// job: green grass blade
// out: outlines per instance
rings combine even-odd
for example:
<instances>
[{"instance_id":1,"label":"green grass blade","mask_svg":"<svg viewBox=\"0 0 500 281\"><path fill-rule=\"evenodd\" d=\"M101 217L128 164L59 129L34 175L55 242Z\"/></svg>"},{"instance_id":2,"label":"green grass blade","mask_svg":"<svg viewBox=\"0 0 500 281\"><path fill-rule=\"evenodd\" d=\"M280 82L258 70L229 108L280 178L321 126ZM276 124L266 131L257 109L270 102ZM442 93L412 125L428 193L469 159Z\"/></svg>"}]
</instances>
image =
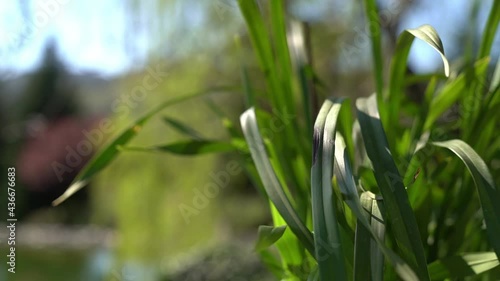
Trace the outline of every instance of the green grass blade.
<instances>
[{"instance_id":1,"label":"green grass blade","mask_svg":"<svg viewBox=\"0 0 500 281\"><path fill-rule=\"evenodd\" d=\"M377 97L378 102L383 102L383 58L382 45L381 41L382 33L378 11L377 4L375 0L363 0L364 4L367 20L369 26L371 42L372 51L373 67L374 76L375 80Z\"/></svg>"},{"instance_id":2,"label":"green grass blade","mask_svg":"<svg viewBox=\"0 0 500 281\"><path fill-rule=\"evenodd\" d=\"M486 24L485 29L483 32L483 37L481 42L480 49L478 55L478 60L484 57L489 56L499 24L500 20L500 0L494 0L493 5L490 11L491 11Z\"/></svg>"},{"instance_id":3,"label":"green grass blade","mask_svg":"<svg viewBox=\"0 0 500 281\"><path fill-rule=\"evenodd\" d=\"M255 50L257 57L259 65L263 73L269 73L272 68L270 64L273 60L271 44L269 38L265 25L264 21L260 13L259 8L255 0L238 0L239 7L247 24L246 24L250 34L251 40Z\"/></svg>"},{"instance_id":4,"label":"green grass blade","mask_svg":"<svg viewBox=\"0 0 500 281\"><path fill-rule=\"evenodd\" d=\"M297 214L290 201L285 194L283 189L271 165L261 136L258 127L254 107L244 112L240 118L241 125L253 159L259 174L266 190L267 194L289 227L308 251L314 256L314 240L312 235Z\"/></svg>"},{"instance_id":5,"label":"green grass blade","mask_svg":"<svg viewBox=\"0 0 500 281\"><path fill-rule=\"evenodd\" d=\"M320 277L318 268L316 267L310 274L308 277L307 281L320 281Z\"/></svg>"},{"instance_id":6,"label":"green grass blade","mask_svg":"<svg viewBox=\"0 0 500 281\"><path fill-rule=\"evenodd\" d=\"M356 239L354 279L356 281L366 281L370 280L375 281L379 281L383 280L384 257L382 252L379 248L374 240L372 240L370 233L360 222L356 226ZM375 195L368 191L361 194L360 202L361 206L364 210L364 214L372 229L376 236L382 241L384 240L385 228Z\"/></svg>"},{"instance_id":7,"label":"green grass blade","mask_svg":"<svg viewBox=\"0 0 500 281\"><path fill-rule=\"evenodd\" d=\"M353 281L370 281L372 276L371 267L371 255L369 254L371 246L371 236L369 230L359 222L356 226L355 243L355 253L354 260ZM366 219L369 219L369 215L368 212L371 212L371 201L369 205L370 209L367 210L366 206L363 206L365 201L361 197L361 207L368 211L364 213L366 215Z\"/></svg>"},{"instance_id":8,"label":"green grass blade","mask_svg":"<svg viewBox=\"0 0 500 281\"><path fill-rule=\"evenodd\" d=\"M347 280L346 270L338 226L335 203L336 199L332 188L334 147L335 133L337 120L341 107L341 100L326 100L320 110L314 126L313 145L313 157L311 175L311 184L312 206L315 246L318 263L319 272L321 280Z\"/></svg>"},{"instance_id":9,"label":"green grass blade","mask_svg":"<svg viewBox=\"0 0 500 281\"><path fill-rule=\"evenodd\" d=\"M415 281L419 279L409 265L405 262L396 254L392 250L388 248L371 227L365 215L365 212L361 206L357 191L347 150L345 144L341 135L337 135L335 142L335 167L334 172L342 194L346 203L353 212L357 219L358 224L361 224L375 242L389 262L394 268L398 275L405 281ZM357 279L364 281L370 279Z\"/></svg>"},{"instance_id":10,"label":"green grass blade","mask_svg":"<svg viewBox=\"0 0 500 281\"><path fill-rule=\"evenodd\" d=\"M166 152L174 154L183 155L187 156L198 155L210 153L216 153L229 152L238 150L238 147L232 144L227 142L206 140L190 140L186 141L182 141L168 144L164 145L158 145L150 147L120 146L118 148L119 150L128 151L158 152Z\"/></svg>"},{"instance_id":11,"label":"green grass blade","mask_svg":"<svg viewBox=\"0 0 500 281\"><path fill-rule=\"evenodd\" d=\"M418 144L421 139L425 123L424 123L428 115L431 102L437 87L437 78L433 77L429 82L426 89L423 102L419 105L419 112L415 119L414 119L410 134L410 140L411 142L406 151L406 155L410 155L414 154ZM406 188L409 186L405 184Z\"/></svg>"},{"instance_id":12,"label":"green grass blade","mask_svg":"<svg viewBox=\"0 0 500 281\"><path fill-rule=\"evenodd\" d=\"M447 110L464 95L467 84L467 80L469 79L469 75L465 73L461 73L458 77L446 85L444 87L440 92L432 101L430 106L429 113L425 122L424 130L429 130L441 114L443 114ZM484 75L486 70L488 66L489 58L485 58L481 60L476 62L472 71L474 72L474 77L480 77Z\"/></svg>"},{"instance_id":13,"label":"green grass blade","mask_svg":"<svg viewBox=\"0 0 500 281\"><path fill-rule=\"evenodd\" d=\"M495 105L495 104L500 102L500 57L499 55L493 75L491 83L489 89L489 96L490 94L489 100L490 100L489 104L490 108Z\"/></svg>"},{"instance_id":14,"label":"green grass blade","mask_svg":"<svg viewBox=\"0 0 500 281\"><path fill-rule=\"evenodd\" d=\"M486 230L489 240L491 246L497 254L497 257L500 257L500 203L500 192L493 180L492 176L483 160L481 158L468 144L460 140L449 140L451 141L437 142L433 142L434 145L449 149L459 157L464 163L471 174L477 188L486 226Z\"/></svg>"},{"instance_id":15,"label":"green grass blade","mask_svg":"<svg viewBox=\"0 0 500 281\"><path fill-rule=\"evenodd\" d=\"M495 69L490 87L490 91L492 92L497 89L500 85L500 56L497 60L496 66Z\"/></svg>"},{"instance_id":16,"label":"green grass blade","mask_svg":"<svg viewBox=\"0 0 500 281\"><path fill-rule=\"evenodd\" d=\"M445 75L448 76L450 71L449 63L444 53L444 48L440 38L435 29L429 25L423 25L415 29L410 29L406 30L400 35L398 39L394 56L391 63L389 92L388 97L385 101L390 101L388 120L382 120L384 125L391 129L398 126L399 116L399 110L403 94L404 86L408 55L414 39L417 38L425 42L437 51L441 56L444 66ZM388 136L394 136L390 132Z\"/></svg>"},{"instance_id":17,"label":"green grass blade","mask_svg":"<svg viewBox=\"0 0 500 281\"><path fill-rule=\"evenodd\" d=\"M360 125L363 138L368 156L372 163L376 180L383 197L387 212L388 222L391 226L392 231L400 250L403 259L414 269L421 280L429 280L425 255L415 216L409 202L408 196L401 177L395 163L388 146L388 142L377 111L375 96L372 95L369 99L364 98L356 100L357 114Z\"/></svg>"},{"instance_id":18,"label":"green grass blade","mask_svg":"<svg viewBox=\"0 0 500 281\"><path fill-rule=\"evenodd\" d=\"M131 140L135 137L145 123L151 119L155 115L167 107L198 97L207 95L207 91L179 97L164 102L140 118L123 131L105 146L101 151L94 155L88 163L79 173L68 188L62 195L52 202L52 205L56 206L60 204L86 185L89 179L108 165L113 160L114 160L119 153L118 146L126 145ZM221 88L220 90L210 91L208 94L227 90L227 88Z\"/></svg>"},{"instance_id":19,"label":"green grass blade","mask_svg":"<svg viewBox=\"0 0 500 281\"><path fill-rule=\"evenodd\" d=\"M376 281L383 281L384 257L382 252L379 248L376 243L371 237L369 232L360 222L356 227L356 249L354 277L354 281L365 281L369 280ZM360 203L365 212L365 216L374 232L377 237L382 241L384 240L385 232L385 227L379 207L379 203L373 193L368 191L361 194Z\"/></svg>"},{"instance_id":20,"label":"green grass blade","mask_svg":"<svg viewBox=\"0 0 500 281\"><path fill-rule=\"evenodd\" d=\"M467 253L438 260L429 265L429 270L432 280L442 280L448 278L454 279L477 275L496 267L500 264L495 252L483 252L481 253Z\"/></svg>"},{"instance_id":21,"label":"green grass blade","mask_svg":"<svg viewBox=\"0 0 500 281\"><path fill-rule=\"evenodd\" d=\"M287 227L279 240L275 242L274 246L278 249L281 260L282 266L285 269L284 274L291 277L303 274L303 270L302 264L305 262L304 249L297 237L291 230L289 227ZM287 224L283 217L276 208L274 204L271 201L269 201L274 226L282 226Z\"/></svg>"},{"instance_id":22,"label":"green grass blade","mask_svg":"<svg viewBox=\"0 0 500 281\"><path fill-rule=\"evenodd\" d=\"M261 251L266 249L272 245L281 238L284 233L286 229L286 225L277 227L261 225L258 229L258 236L256 244L254 248L255 251Z\"/></svg>"},{"instance_id":23,"label":"green grass blade","mask_svg":"<svg viewBox=\"0 0 500 281\"><path fill-rule=\"evenodd\" d=\"M300 87L302 96L302 106L305 117L305 119L308 135L313 135L313 114L316 115L317 107L317 95L314 82L314 74L312 68L312 53L310 49L310 29L308 23L304 22L300 22L296 20L292 20L290 23L290 27L288 35L289 47L294 59L298 74Z\"/></svg>"},{"instance_id":24,"label":"green grass blade","mask_svg":"<svg viewBox=\"0 0 500 281\"><path fill-rule=\"evenodd\" d=\"M255 94L252 88L249 77L248 73L248 69L243 52L243 49L241 45L241 41L239 36L235 36L235 43L237 50L239 59L241 62L240 73L241 79L243 86L243 91L245 95L245 100L246 108L250 108L251 107L256 106Z\"/></svg>"},{"instance_id":25,"label":"green grass blade","mask_svg":"<svg viewBox=\"0 0 500 281\"><path fill-rule=\"evenodd\" d=\"M379 200L378 198L374 197L372 200L371 225L374 230L375 234L379 237L381 241L384 241L385 233L386 230L382 215L383 204L383 200ZM382 251L378 247L374 241L372 241L370 249L371 249L371 265L372 279L375 281L382 281L384 274L384 257Z\"/></svg>"},{"instance_id":26,"label":"green grass blade","mask_svg":"<svg viewBox=\"0 0 500 281\"><path fill-rule=\"evenodd\" d=\"M428 147L426 146L427 142L424 146L423 144L422 147L418 147L412 155L408 165L404 174L403 183L406 188L410 188L416 180L415 176L417 175L418 177L418 171L430 156L428 152L427 151Z\"/></svg>"},{"instance_id":27,"label":"green grass blade","mask_svg":"<svg viewBox=\"0 0 500 281\"><path fill-rule=\"evenodd\" d=\"M293 107L294 109L292 94L292 71L291 62L288 45L285 17L284 0L275 0L270 2L270 11L271 23L273 34L274 44L276 48L274 54L276 58L277 64L279 66L276 70L279 78L280 84L284 94L284 100L286 103L286 107L293 115Z\"/></svg>"},{"instance_id":28,"label":"green grass blade","mask_svg":"<svg viewBox=\"0 0 500 281\"><path fill-rule=\"evenodd\" d=\"M164 116L163 119L164 122L182 134L188 136L193 139L199 140L203 139L203 138L200 133L186 124L179 120L170 117Z\"/></svg>"},{"instance_id":29,"label":"green grass blade","mask_svg":"<svg viewBox=\"0 0 500 281\"><path fill-rule=\"evenodd\" d=\"M231 137L233 139L238 139L243 138L241 131L236 128L233 121L212 101L213 100L209 98L205 99L205 105L215 114L216 114L221 121L223 126Z\"/></svg>"}]
</instances>

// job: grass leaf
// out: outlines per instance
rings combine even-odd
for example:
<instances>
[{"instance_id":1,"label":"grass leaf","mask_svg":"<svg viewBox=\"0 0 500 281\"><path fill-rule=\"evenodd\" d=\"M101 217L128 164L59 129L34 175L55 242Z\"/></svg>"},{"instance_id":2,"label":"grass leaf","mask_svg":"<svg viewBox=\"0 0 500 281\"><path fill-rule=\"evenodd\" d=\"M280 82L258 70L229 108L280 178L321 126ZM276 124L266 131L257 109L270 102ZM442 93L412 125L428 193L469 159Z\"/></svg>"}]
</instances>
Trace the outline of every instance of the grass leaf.
<instances>
[{"instance_id":1,"label":"grass leaf","mask_svg":"<svg viewBox=\"0 0 500 281\"><path fill-rule=\"evenodd\" d=\"M320 110L314 126L313 145L313 164L311 172L311 183L313 222L316 256L318 259L318 267L321 280L347 280L347 275L345 271L345 265L335 206L335 195L332 188L334 149L334 143L337 119L342 105L340 98L335 100L326 100Z\"/></svg>"},{"instance_id":2,"label":"grass leaf","mask_svg":"<svg viewBox=\"0 0 500 281\"><path fill-rule=\"evenodd\" d=\"M430 106L429 113L425 122L424 130L429 130L437 119L442 114L452 106L456 102L462 97L465 92L464 90L467 85L467 81L471 75L466 73L461 73L458 77L447 84L444 87L436 97L432 101ZM484 75L487 69L489 61L489 58L484 58L484 59L477 61L472 69L474 77L480 77Z\"/></svg>"},{"instance_id":3,"label":"grass leaf","mask_svg":"<svg viewBox=\"0 0 500 281\"><path fill-rule=\"evenodd\" d=\"M493 5L490 11L491 11L486 24L485 29L483 32L483 37L481 42L480 49L478 55L478 60L489 55L494 41L495 35L496 35L500 20L500 0L494 0Z\"/></svg>"},{"instance_id":4,"label":"grass leaf","mask_svg":"<svg viewBox=\"0 0 500 281\"><path fill-rule=\"evenodd\" d=\"M276 227L270 226L261 225L258 229L258 236L257 241L255 247L255 251L261 251L266 249L272 245L281 238L284 233L286 229L286 225Z\"/></svg>"},{"instance_id":5,"label":"grass leaf","mask_svg":"<svg viewBox=\"0 0 500 281\"><path fill-rule=\"evenodd\" d=\"M149 147L120 146L118 150L131 151L160 152L167 152L180 155L197 155L209 153L217 153L235 151L239 148L228 142L215 141L207 140L189 140L187 141L182 141L168 144L164 145L160 145Z\"/></svg>"},{"instance_id":6,"label":"grass leaf","mask_svg":"<svg viewBox=\"0 0 500 281\"><path fill-rule=\"evenodd\" d=\"M415 281L419 279L409 265L405 262L396 254L392 250L388 248L371 227L366 217L365 211L361 206L360 200L358 196L357 190L350 162L344 141L341 135L337 135L335 142L335 167L334 172L342 194L346 203L353 212L357 219L358 224L361 224L371 237L375 241L382 252L389 262L394 268L398 275L405 281ZM356 279L364 281L368 279ZM355 271L355 275L360 272Z\"/></svg>"},{"instance_id":7,"label":"grass leaf","mask_svg":"<svg viewBox=\"0 0 500 281\"><path fill-rule=\"evenodd\" d=\"M118 146L122 146L126 144L135 137L144 125L147 122L155 115L167 107L198 97L217 92L228 90L228 88L223 88L210 91L206 91L189 95L178 97L164 102L146 114L128 127L117 136L101 150L95 154L85 167L80 171L66 191L62 195L52 202L53 207L60 204L86 185L90 179L92 177L106 167L119 153Z\"/></svg>"},{"instance_id":8,"label":"grass leaf","mask_svg":"<svg viewBox=\"0 0 500 281\"><path fill-rule=\"evenodd\" d=\"M363 0L364 3L367 20L369 26L372 50L373 68L375 79L377 98L379 102L383 101L382 94L383 96L383 58L382 45L381 41L382 33L377 5L376 0Z\"/></svg>"},{"instance_id":9,"label":"grass leaf","mask_svg":"<svg viewBox=\"0 0 500 281\"><path fill-rule=\"evenodd\" d=\"M429 265L429 270L432 280L442 280L448 278L463 278L469 276L473 276L489 270L498 266L500 262L494 252L483 252L481 253L467 253L455 256L445 258L435 261Z\"/></svg>"},{"instance_id":10,"label":"grass leaf","mask_svg":"<svg viewBox=\"0 0 500 281\"><path fill-rule=\"evenodd\" d=\"M449 149L459 157L464 163L472 176L478 191L485 222L486 224L486 230L490 244L500 259L500 241L499 237L500 233L500 193L493 180L492 176L483 160L481 158L468 144L460 140L448 140L450 141L438 142L433 142L434 145Z\"/></svg>"},{"instance_id":11,"label":"grass leaf","mask_svg":"<svg viewBox=\"0 0 500 281\"><path fill-rule=\"evenodd\" d=\"M369 98L361 98L356 101L357 114L368 156L372 163L376 180L383 197L387 212L388 222L391 226L392 231L404 260L414 269L421 280L429 280L425 255L415 216L409 202L408 196L402 179L397 168L388 146L387 138L378 115L375 96L373 95Z\"/></svg>"},{"instance_id":12,"label":"grass leaf","mask_svg":"<svg viewBox=\"0 0 500 281\"><path fill-rule=\"evenodd\" d=\"M254 108L250 108L241 115L240 120L242 128L250 150L251 154L268 196L291 230L297 237L306 249L313 255L315 254L313 236L302 220L300 219L285 193L270 163L258 126Z\"/></svg>"},{"instance_id":13,"label":"grass leaf","mask_svg":"<svg viewBox=\"0 0 500 281\"><path fill-rule=\"evenodd\" d=\"M200 133L186 124L181 121L178 120L170 117L164 116L163 119L164 122L172 127L177 131L192 138L193 139L201 140L203 138Z\"/></svg>"},{"instance_id":14,"label":"grass leaf","mask_svg":"<svg viewBox=\"0 0 500 281\"><path fill-rule=\"evenodd\" d=\"M389 93L387 99L384 101L390 101L389 113L387 116L388 120L382 120L384 125L385 125L392 131L395 124L397 128L399 120L399 109L402 97L408 57L414 38L418 38L426 43L436 50L441 56L444 66L444 71L446 76L449 76L450 68L449 63L444 53L444 48L440 38L435 29L429 25L423 25L415 29L407 29L400 35L398 39L394 56L391 63L390 78ZM393 136L393 134L389 132L389 136ZM382 117L385 118L385 117L382 113Z\"/></svg>"},{"instance_id":15,"label":"grass leaf","mask_svg":"<svg viewBox=\"0 0 500 281\"><path fill-rule=\"evenodd\" d=\"M366 281L368 280L379 281L383 280L384 257L382 252L378 247L375 241L371 237L370 233L361 223L356 224L355 251L355 260L354 281ZM360 202L361 206L364 210L364 214L375 234L382 242L384 240L385 228L375 195L368 191L361 194Z\"/></svg>"}]
</instances>

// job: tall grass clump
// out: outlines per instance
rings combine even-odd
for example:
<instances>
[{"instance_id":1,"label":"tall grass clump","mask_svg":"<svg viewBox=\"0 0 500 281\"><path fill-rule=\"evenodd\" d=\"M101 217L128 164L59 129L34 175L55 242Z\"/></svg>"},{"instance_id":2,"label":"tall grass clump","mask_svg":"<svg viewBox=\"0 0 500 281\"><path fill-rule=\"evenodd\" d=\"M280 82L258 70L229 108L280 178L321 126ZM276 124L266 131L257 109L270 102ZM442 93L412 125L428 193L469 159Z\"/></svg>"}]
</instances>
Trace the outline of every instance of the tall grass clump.
<instances>
[{"instance_id":1,"label":"tall grass clump","mask_svg":"<svg viewBox=\"0 0 500 281\"><path fill-rule=\"evenodd\" d=\"M500 192L497 187L500 177L500 168L490 165L500 157L500 141L498 137L500 101L500 62L490 62L490 54L500 18L500 0L495 0L489 14L478 52L460 67L453 67L446 57L441 39L433 27L426 25L406 30L399 35L388 71L384 70L380 29L370 27L375 87L375 94L354 100L348 97L328 97L323 100L316 92L317 78L312 67L307 42L293 45L294 40L307 41L307 37L288 20L283 1L238 0L239 7L246 23L255 58L265 83L264 93L254 91L248 75L242 75L247 109L240 117L241 131L222 115L232 139L218 141L195 138L187 125L177 123L172 125L188 137L187 141L145 148L127 148L127 144L154 115L170 105L206 94L201 93L165 102L133 124L98 153L56 203L61 202L79 189L123 150L136 149L184 154L196 154L237 150L254 161L243 161L247 175L268 200L273 225L259 227L255 250L278 280L423 280L498 280L500 275L498 268L500 253ZM444 72L428 75L411 75L406 72L408 55L414 39L424 41L441 55ZM406 88L415 81L425 83L426 87L418 104L408 98ZM364 7L370 23L379 23L375 0L364 0ZM457 107L459 113L443 123L442 116ZM491 77L488 71L488 65L496 66Z\"/></svg>"}]
</instances>

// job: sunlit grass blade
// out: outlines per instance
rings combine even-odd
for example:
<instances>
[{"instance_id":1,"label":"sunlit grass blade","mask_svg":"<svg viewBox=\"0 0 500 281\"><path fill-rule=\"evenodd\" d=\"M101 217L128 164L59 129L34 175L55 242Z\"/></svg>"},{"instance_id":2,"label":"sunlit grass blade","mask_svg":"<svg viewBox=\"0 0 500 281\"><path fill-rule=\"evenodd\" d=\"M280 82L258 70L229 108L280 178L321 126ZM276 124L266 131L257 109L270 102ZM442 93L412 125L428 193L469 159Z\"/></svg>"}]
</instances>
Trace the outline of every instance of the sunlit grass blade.
<instances>
[{"instance_id":1,"label":"sunlit grass blade","mask_svg":"<svg viewBox=\"0 0 500 281\"><path fill-rule=\"evenodd\" d=\"M314 256L314 240L312 235L298 215L284 192L282 187L270 163L258 126L254 108L251 108L244 112L240 118L242 128L250 150L251 154L268 196L290 228L307 250Z\"/></svg>"},{"instance_id":2,"label":"sunlit grass blade","mask_svg":"<svg viewBox=\"0 0 500 281\"><path fill-rule=\"evenodd\" d=\"M387 260L394 268L399 277L406 281L415 281L419 279L409 265L390 249L388 248L371 227L365 215L365 212L361 206L360 200L358 196L357 188L354 179L350 162L344 141L341 135L337 135L335 142L335 167L334 172L342 194L346 203L352 211L358 220L358 224L361 224L371 237L375 241ZM356 279L361 281L362 279Z\"/></svg>"},{"instance_id":3,"label":"sunlit grass blade","mask_svg":"<svg viewBox=\"0 0 500 281\"><path fill-rule=\"evenodd\" d=\"M414 269L421 280L429 280L425 255L415 216L409 202L406 190L388 146L387 138L378 113L375 96L373 95L369 98L361 98L356 101L357 114L366 149L374 169L374 175L384 200L384 204L387 211L388 223L397 242L403 259Z\"/></svg>"},{"instance_id":4,"label":"sunlit grass blade","mask_svg":"<svg viewBox=\"0 0 500 281\"><path fill-rule=\"evenodd\" d=\"M370 233L360 222L356 226L356 247L354 277L354 281L379 281L383 280L384 258L383 254L374 240L372 240ZM368 191L361 194L360 203L365 212L364 214L375 234L381 241L384 241L385 231L383 220L376 197L373 193Z\"/></svg>"},{"instance_id":5,"label":"sunlit grass blade","mask_svg":"<svg viewBox=\"0 0 500 281\"><path fill-rule=\"evenodd\" d=\"M374 240L370 236L367 230L360 224L358 224L356 230L356 241L360 240L361 244L359 249L357 249L356 257L360 259L359 268L356 268L355 274L367 270L369 278L365 279L358 278L354 280L364 280L381 281L383 280L384 266L384 257L382 252L379 248ZM366 217L375 235L382 241L384 241L385 233L385 227L379 206L383 203L380 197L379 199L372 193L368 191L361 194L360 203L361 201L361 206L365 211ZM368 243L366 243L366 238L368 238ZM366 247L362 250L361 246Z\"/></svg>"},{"instance_id":6,"label":"sunlit grass blade","mask_svg":"<svg viewBox=\"0 0 500 281\"><path fill-rule=\"evenodd\" d=\"M486 230L489 240L491 246L497 254L497 257L500 257L500 204L500 192L494 182L491 174L487 166L478 154L466 143L460 140L449 140L451 141L437 142L433 142L434 145L449 149L462 160L471 174L477 188L486 226Z\"/></svg>"},{"instance_id":7,"label":"sunlit grass blade","mask_svg":"<svg viewBox=\"0 0 500 281\"><path fill-rule=\"evenodd\" d=\"M284 231L281 237L274 244L278 250L281 259L282 265L285 271L283 274L290 277L295 276L303 274L302 270L300 270L304 268L302 266L305 261L304 248L301 244L297 237L288 226ZM270 206L273 223L276 226L286 226L287 224L284 218L279 212L271 200L269 203Z\"/></svg>"},{"instance_id":8,"label":"sunlit grass blade","mask_svg":"<svg viewBox=\"0 0 500 281\"><path fill-rule=\"evenodd\" d=\"M266 25L256 0L238 0L239 8L245 20L258 62L261 70L266 76L266 82L268 90L273 93L268 96L275 107L281 110L287 103L284 98L283 91L279 83L274 62L273 50L269 34L266 29Z\"/></svg>"},{"instance_id":9,"label":"sunlit grass blade","mask_svg":"<svg viewBox=\"0 0 500 281\"><path fill-rule=\"evenodd\" d=\"M446 76L449 76L450 68L449 63L444 53L444 48L440 38L435 29L429 25L423 25L417 28L405 30L399 37L397 43L395 53L392 59L391 64L388 98L384 101L390 101L389 112L387 116L388 120L382 120L384 125L388 127L388 130L393 131L394 126L398 127L399 117L399 109L403 95L404 83L405 79L404 78L406 71L408 56L414 39L417 38L425 42L437 51L441 56L444 66L444 71ZM389 132L389 136L393 137L393 134Z\"/></svg>"},{"instance_id":10,"label":"sunlit grass blade","mask_svg":"<svg viewBox=\"0 0 500 281\"><path fill-rule=\"evenodd\" d=\"M500 0L494 0L493 5L491 8L489 17L487 22L485 26L485 30L483 31L483 35L478 55L478 60L489 55L496 35L500 20Z\"/></svg>"},{"instance_id":11,"label":"sunlit grass blade","mask_svg":"<svg viewBox=\"0 0 500 281\"><path fill-rule=\"evenodd\" d=\"M489 88L489 92L488 103L490 109L498 103L500 103L500 57L499 55L493 75L491 83Z\"/></svg>"},{"instance_id":12,"label":"sunlit grass blade","mask_svg":"<svg viewBox=\"0 0 500 281\"><path fill-rule=\"evenodd\" d=\"M261 251L268 248L281 238L284 233L286 229L286 225L282 226L277 226L277 227L261 225L258 229L258 236L257 241L255 247L254 246L255 251Z\"/></svg>"},{"instance_id":13,"label":"sunlit grass blade","mask_svg":"<svg viewBox=\"0 0 500 281\"><path fill-rule=\"evenodd\" d=\"M317 115L317 95L314 82L314 74L312 70L312 54L310 48L310 30L308 24L309 23L292 20L290 23L290 27L287 35L289 48L296 68L298 72L299 81L302 95L302 106L305 117L305 119L308 135L313 135L313 114Z\"/></svg>"},{"instance_id":14,"label":"sunlit grass blade","mask_svg":"<svg viewBox=\"0 0 500 281\"><path fill-rule=\"evenodd\" d=\"M174 154L183 155L197 155L211 153L216 153L229 152L238 150L238 147L232 144L227 142L206 140L190 140L184 141L176 142L164 145L157 145L149 147L123 146L119 146L118 149L124 151L131 151L154 152L166 152Z\"/></svg>"},{"instance_id":15,"label":"sunlit grass blade","mask_svg":"<svg viewBox=\"0 0 500 281\"><path fill-rule=\"evenodd\" d=\"M108 165L119 153L118 146L122 146L126 144L135 137L142 127L147 122L155 115L167 107L198 97L219 92L230 90L229 88L223 88L210 91L206 91L189 95L178 97L164 102L144 115L124 130L97 153L92 158L84 168L80 171L66 191L51 204L55 206L63 202L87 184L89 179Z\"/></svg>"},{"instance_id":16,"label":"sunlit grass blade","mask_svg":"<svg viewBox=\"0 0 500 281\"><path fill-rule=\"evenodd\" d=\"M270 64L273 60L271 44L269 38L264 21L260 13L259 8L256 1L252 0L238 0L239 7L242 14L246 22L246 25L249 30L249 32L257 57L258 62L261 69L264 73L271 71L271 66Z\"/></svg>"},{"instance_id":17,"label":"sunlit grass blade","mask_svg":"<svg viewBox=\"0 0 500 281\"><path fill-rule=\"evenodd\" d=\"M480 77L484 75L489 63L489 58L485 58L481 60L476 62L472 70L473 74L462 73L455 79L449 83L444 86L444 87L437 96L435 96L431 103L428 115L424 126L424 130L429 130L438 118L442 114L447 110L464 95L464 90L467 85L467 79L469 79L469 75L473 75L475 77Z\"/></svg>"},{"instance_id":18,"label":"sunlit grass blade","mask_svg":"<svg viewBox=\"0 0 500 281\"><path fill-rule=\"evenodd\" d=\"M318 267L321 280L347 280L347 277L341 241L338 226L335 203L336 199L332 187L335 131L337 120L342 104L342 100L326 100L320 110L314 126L313 145L313 156L311 176L312 212L313 216L314 236L316 255L318 259Z\"/></svg>"},{"instance_id":19,"label":"sunlit grass blade","mask_svg":"<svg viewBox=\"0 0 500 281\"><path fill-rule=\"evenodd\" d=\"M384 241L386 228L384 222L382 215L383 207L383 199L375 197L372 201L371 222L370 220L371 225L374 230L375 234L379 237L381 241ZM371 249L371 265L372 279L375 281L382 281L384 273L384 257L382 251L378 247L374 241L372 241L370 249Z\"/></svg>"},{"instance_id":20,"label":"sunlit grass blade","mask_svg":"<svg viewBox=\"0 0 500 281\"><path fill-rule=\"evenodd\" d=\"M164 115L163 120L163 121L182 134L186 135L193 139L199 140L203 139L202 135L194 129L189 126L181 121L171 117L165 116Z\"/></svg>"},{"instance_id":21,"label":"sunlit grass blade","mask_svg":"<svg viewBox=\"0 0 500 281\"><path fill-rule=\"evenodd\" d=\"M467 253L456 256L449 257L438 260L429 265L429 272L431 276L431 280L442 280L448 278L456 279L459 278L463 278L476 275L487 271L496 267L500 264L495 252L483 252L481 253Z\"/></svg>"}]
</instances>

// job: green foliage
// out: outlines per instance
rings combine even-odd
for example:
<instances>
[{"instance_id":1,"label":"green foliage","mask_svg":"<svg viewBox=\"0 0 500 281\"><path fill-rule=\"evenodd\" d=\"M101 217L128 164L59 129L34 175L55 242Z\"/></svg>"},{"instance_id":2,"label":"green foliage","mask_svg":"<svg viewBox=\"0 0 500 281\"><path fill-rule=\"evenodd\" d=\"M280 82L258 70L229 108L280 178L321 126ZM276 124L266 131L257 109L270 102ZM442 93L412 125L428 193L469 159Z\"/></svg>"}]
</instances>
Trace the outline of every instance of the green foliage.
<instances>
[{"instance_id":1,"label":"green foliage","mask_svg":"<svg viewBox=\"0 0 500 281\"><path fill-rule=\"evenodd\" d=\"M496 185L500 178L500 173L491 173L489 166L500 153L500 144L496 130L500 125L495 111L499 109L498 64L492 82L487 82L487 68L494 35L497 31L500 12L498 0L494 1L476 61L459 69L451 69L440 38L434 29L427 25L404 31L399 37L393 57L388 81L384 85L379 21L375 1L365 0L367 18L374 27L371 32L376 93L367 98L357 98L353 111L347 98L326 99L313 127L305 120L314 120L310 99L313 94L304 71L311 68L307 60L300 61L294 70L287 39L286 16L283 1L269 1L261 6L254 0L238 0L239 6L246 23L256 59L265 81L265 95L256 96L244 66L243 84L250 107L240 117L242 133L221 114L231 137L229 141L203 139L200 134L178 120L166 118L165 122L188 137L187 141L148 148L124 147L125 150L159 151L190 155L239 149L247 156L249 151L253 162L244 164L246 171L256 186L269 201L274 227L260 227L256 249L270 270L281 280L397 280L396 274L403 280L439 280L484 274L489 279L499 278L492 269L498 265L500 228L500 192ZM95 156L58 203L74 193L86 181L110 162L136 133L136 129L172 102L167 102L140 119ZM438 51L442 58L445 73L410 78L405 73L409 51L415 37ZM418 105L406 98L405 87L411 79L428 84L423 99ZM444 147L454 152L465 165L470 173L464 173L463 166L436 147ZM443 123L442 116L457 105L462 113ZM300 53L307 53L305 44L292 47ZM412 122L402 123L400 117L405 117ZM277 254L269 249L276 246ZM485 231L480 227L484 219Z\"/></svg>"}]
</instances>

